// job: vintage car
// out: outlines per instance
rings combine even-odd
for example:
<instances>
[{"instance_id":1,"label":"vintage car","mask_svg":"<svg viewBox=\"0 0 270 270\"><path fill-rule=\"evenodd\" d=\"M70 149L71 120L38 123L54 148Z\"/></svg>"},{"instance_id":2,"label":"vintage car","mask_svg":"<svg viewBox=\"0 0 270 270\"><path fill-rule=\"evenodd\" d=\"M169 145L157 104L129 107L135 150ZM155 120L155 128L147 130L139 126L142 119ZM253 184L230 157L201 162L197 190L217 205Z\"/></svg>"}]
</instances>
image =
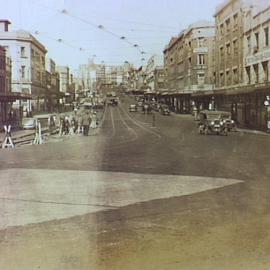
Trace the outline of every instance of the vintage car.
<instances>
[{"instance_id":1,"label":"vintage car","mask_svg":"<svg viewBox=\"0 0 270 270\"><path fill-rule=\"evenodd\" d=\"M129 112L137 112L138 108L137 110L137 105L135 104L130 104L129 107Z\"/></svg>"},{"instance_id":2,"label":"vintage car","mask_svg":"<svg viewBox=\"0 0 270 270\"><path fill-rule=\"evenodd\" d=\"M236 132L237 130L236 124L234 120L231 117L231 113L229 112L223 112L222 116L221 116L227 127L228 131L231 131Z\"/></svg>"},{"instance_id":3,"label":"vintage car","mask_svg":"<svg viewBox=\"0 0 270 270\"><path fill-rule=\"evenodd\" d=\"M118 99L116 98L110 98L107 100L107 104L111 106L117 106L118 104Z\"/></svg>"},{"instance_id":4,"label":"vintage car","mask_svg":"<svg viewBox=\"0 0 270 270\"><path fill-rule=\"evenodd\" d=\"M156 102L152 102L151 105L152 110L158 112L160 109L161 105Z\"/></svg>"},{"instance_id":5,"label":"vintage car","mask_svg":"<svg viewBox=\"0 0 270 270\"><path fill-rule=\"evenodd\" d=\"M164 104L160 106L160 111L162 115L170 115L170 110L168 106Z\"/></svg>"},{"instance_id":6,"label":"vintage car","mask_svg":"<svg viewBox=\"0 0 270 270\"><path fill-rule=\"evenodd\" d=\"M204 110L199 113L198 133L201 134L208 134L227 135L228 133L228 128L225 119L226 115L227 117L227 112L219 111L212 111Z\"/></svg>"}]
</instances>

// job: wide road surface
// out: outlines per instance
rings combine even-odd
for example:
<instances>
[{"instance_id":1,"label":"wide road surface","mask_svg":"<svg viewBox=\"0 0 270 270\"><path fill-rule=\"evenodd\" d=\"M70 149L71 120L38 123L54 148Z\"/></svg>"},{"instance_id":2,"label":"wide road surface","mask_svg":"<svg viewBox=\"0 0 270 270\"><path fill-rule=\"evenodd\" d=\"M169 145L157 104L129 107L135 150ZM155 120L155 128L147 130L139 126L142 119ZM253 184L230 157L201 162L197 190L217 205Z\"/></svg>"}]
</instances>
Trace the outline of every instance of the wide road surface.
<instances>
[{"instance_id":1,"label":"wide road surface","mask_svg":"<svg viewBox=\"0 0 270 270\"><path fill-rule=\"evenodd\" d=\"M158 269L201 269L206 270L219 269L270 269L270 170L269 161L270 137L236 132L227 136L197 135L196 124L190 116L177 115L165 116L155 113L155 127L152 115L145 115L140 112L130 113L127 106L135 100L124 97L118 107L107 107L101 127L96 134L88 137L76 136L71 138L57 139L40 146L26 146L10 150L1 150L0 199L0 270L19 270L40 269L49 270L70 269L75 270L115 269L119 270Z\"/></svg>"}]
</instances>

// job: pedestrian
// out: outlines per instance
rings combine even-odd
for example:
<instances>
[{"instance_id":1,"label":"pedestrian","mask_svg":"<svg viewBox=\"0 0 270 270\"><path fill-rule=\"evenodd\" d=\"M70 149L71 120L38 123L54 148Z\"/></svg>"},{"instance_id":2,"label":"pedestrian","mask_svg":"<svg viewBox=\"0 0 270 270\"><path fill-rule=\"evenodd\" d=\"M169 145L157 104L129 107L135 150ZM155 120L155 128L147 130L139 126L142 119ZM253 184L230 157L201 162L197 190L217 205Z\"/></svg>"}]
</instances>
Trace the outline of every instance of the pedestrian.
<instances>
[{"instance_id":1,"label":"pedestrian","mask_svg":"<svg viewBox=\"0 0 270 270\"><path fill-rule=\"evenodd\" d=\"M94 129L97 128L97 116L95 111L92 116L91 123L90 127Z\"/></svg>"},{"instance_id":2,"label":"pedestrian","mask_svg":"<svg viewBox=\"0 0 270 270\"><path fill-rule=\"evenodd\" d=\"M75 118L71 116L70 120L70 124L69 135L74 135L75 133Z\"/></svg>"},{"instance_id":3,"label":"pedestrian","mask_svg":"<svg viewBox=\"0 0 270 270\"><path fill-rule=\"evenodd\" d=\"M59 136L62 136L64 133L64 117L60 115L59 120Z\"/></svg>"},{"instance_id":4,"label":"pedestrian","mask_svg":"<svg viewBox=\"0 0 270 270\"><path fill-rule=\"evenodd\" d=\"M68 135L69 133L69 126L70 128L69 118L66 116L65 115L64 122L64 135Z\"/></svg>"},{"instance_id":5,"label":"pedestrian","mask_svg":"<svg viewBox=\"0 0 270 270\"><path fill-rule=\"evenodd\" d=\"M77 122L77 129L76 133L79 134L83 134L83 130L82 119L82 115L81 114L77 114L76 118Z\"/></svg>"},{"instance_id":6,"label":"pedestrian","mask_svg":"<svg viewBox=\"0 0 270 270\"><path fill-rule=\"evenodd\" d=\"M91 123L91 118L88 111L82 116L83 135L86 136L88 136L89 131L89 127Z\"/></svg>"}]
</instances>

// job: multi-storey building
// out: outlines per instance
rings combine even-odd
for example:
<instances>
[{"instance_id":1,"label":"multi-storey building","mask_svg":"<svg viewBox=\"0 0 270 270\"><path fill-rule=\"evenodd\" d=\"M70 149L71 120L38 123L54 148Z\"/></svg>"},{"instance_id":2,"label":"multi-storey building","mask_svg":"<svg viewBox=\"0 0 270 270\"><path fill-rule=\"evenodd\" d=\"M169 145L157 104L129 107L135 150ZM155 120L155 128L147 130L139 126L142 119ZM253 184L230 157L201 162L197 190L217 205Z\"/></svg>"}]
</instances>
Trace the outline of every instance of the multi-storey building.
<instances>
[{"instance_id":1,"label":"multi-storey building","mask_svg":"<svg viewBox=\"0 0 270 270\"><path fill-rule=\"evenodd\" d=\"M146 77L147 87L149 90L150 91L155 91L155 79L154 74L156 67L161 66L163 66L163 57L158 55L152 55L149 59L146 66L145 71Z\"/></svg>"},{"instance_id":2,"label":"multi-storey building","mask_svg":"<svg viewBox=\"0 0 270 270\"><path fill-rule=\"evenodd\" d=\"M190 110L191 94L204 90L205 91L213 90L213 69L214 71L213 60L214 44L215 28L213 23L204 21L201 21L189 26L189 28L181 32L178 37L173 37L164 51L164 59L165 69L167 76L168 97L165 98L171 107L178 112L187 112Z\"/></svg>"},{"instance_id":3,"label":"multi-storey building","mask_svg":"<svg viewBox=\"0 0 270 270\"><path fill-rule=\"evenodd\" d=\"M60 99L60 104L63 104L68 103L68 100L70 96L69 90L70 78L70 70L68 66L56 66L56 71L58 72L59 76L59 88L60 92L64 94L64 97Z\"/></svg>"},{"instance_id":4,"label":"multi-storey building","mask_svg":"<svg viewBox=\"0 0 270 270\"><path fill-rule=\"evenodd\" d=\"M106 79L105 70L106 68L104 64L99 64L101 65L97 65L96 74L96 82L97 90L99 90L103 88L106 83Z\"/></svg>"},{"instance_id":5,"label":"multi-storey building","mask_svg":"<svg viewBox=\"0 0 270 270\"><path fill-rule=\"evenodd\" d=\"M44 97L46 93L46 81L45 58L47 51L45 47L35 38L30 33L23 31L9 31L9 26L10 22L6 20L0 20L0 45L4 46L10 55L12 62L12 92L18 92L32 95L31 96L31 101L23 102L24 109L29 112L34 111L40 111L44 102ZM17 102L15 105L20 106Z\"/></svg>"},{"instance_id":6,"label":"multi-storey building","mask_svg":"<svg viewBox=\"0 0 270 270\"><path fill-rule=\"evenodd\" d=\"M259 84L267 78L265 74L268 72L267 51L267 38L268 32L267 27L269 16L266 6L270 4L263 0L254 1L250 0L230 0L225 2L217 8L215 15L216 23L215 67L215 80L216 88L212 96L218 109L231 111L233 118L237 121L240 126L263 129L266 124L265 115L262 101L265 97L266 93L262 95L258 94L258 89L262 87Z\"/></svg>"},{"instance_id":7,"label":"multi-storey building","mask_svg":"<svg viewBox=\"0 0 270 270\"><path fill-rule=\"evenodd\" d=\"M243 84L243 27L246 9L249 7L248 1L242 0L230 0L232 1L227 1L216 9L215 17L216 25L216 30L215 63L215 81L217 89L230 89L235 86L239 86Z\"/></svg>"},{"instance_id":8,"label":"multi-storey building","mask_svg":"<svg viewBox=\"0 0 270 270\"><path fill-rule=\"evenodd\" d=\"M59 110L59 101L64 95L64 94L60 92L59 75L57 71L56 73L56 66L55 61L54 61L50 58L46 58L46 76L47 80L46 82L48 95L46 95L46 110L50 112L57 111Z\"/></svg>"},{"instance_id":9,"label":"multi-storey building","mask_svg":"<svg viewBox=\"0 0 270 270\"><path fill-rule=\"evenodd\" d=\"M154 71L154 88L156 92L159 92L163 90L164 88L165 90L165 71L163 66L157 66Z\"/></svg>"},{"instance_id":10,"label":"multi-storey building","mask_svg":"<svg viewBox=\"0 0 270 270\"><path fill-rule=\"evenodd\" d=\"M8 113L11 109L11 101L8 97L8 95L11 91L11 59L6 56L6 52L4 47L0 46L0 123L1 125L5 123L8 119Z\"/></svg>"},{"instance_id":11,"label":"multi-storey building","mask_svg":"<svg viewBox=\"0 0 270 270\"><path fill-rule=\"evenodd\" d=\"M269 111L270 107L264 106L264 102L270 94L270 4L266 7L262 7L256 10L252 9L248 10L245 15L244 26L243 46L244 64L244 68L243 75L245 87L250 93L248 94L248 98L238 103L238 108L240 104L246 110L241 115L246 124L250 127L265 129L266 127L266 120L270 119Z\"/></svg>"}]
</instances>

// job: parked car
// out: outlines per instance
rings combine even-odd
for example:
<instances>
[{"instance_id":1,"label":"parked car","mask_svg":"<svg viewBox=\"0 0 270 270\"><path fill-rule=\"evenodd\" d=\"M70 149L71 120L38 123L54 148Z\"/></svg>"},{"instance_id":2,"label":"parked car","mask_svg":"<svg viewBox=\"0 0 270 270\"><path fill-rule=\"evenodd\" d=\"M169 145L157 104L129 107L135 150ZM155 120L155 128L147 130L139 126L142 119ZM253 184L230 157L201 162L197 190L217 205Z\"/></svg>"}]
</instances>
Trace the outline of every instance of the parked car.
<instances>
[{"instance_id":1,"label":"parked car","mask_svg":"<svg viewBox=\"0 0 270 270\"><path fill-rule=\"evenodd\" d=\"M221 117L226 125L228 130L228 131L232 131L236 132L237 130L236 124L234 120L231 117L231 113L229 112L223 112L222 116Z\"/></svg>"},{"instance_id":2,"label":"parked car","mask_svg":"<svg viewBox=\"0 0 270 270\"><path fill-rule=\"evenodd\" d=\"M160 111L162 115L170 115L170 111L168 106L166 105L161 105L160 107Z\"/></svg>"},{"instance_id":3,"label":"parked car","mask_svg":"<svg viewBox=\"0 0 270 270\"><path fill-rule=\"evenodd\" d=\"M152 110L153 110L157 112L160 110L160 104L156 103L158 102L154 102L150 104L152 105L151 106Z\"/></svg>"},{"instance_id":4,"label":"parked car","mask_svg":"<svg viewBox=\"0 0 270 270\"><path fill-rule=\"evenodd\" d=\"M212 111L204 110L199 113L198 133L201 134L210 134L223 135L227 135L228 133L228 129L226 123L226 121L224 121L224 116L226 112L220 111Z\"/></svg>"},{"instance_id":5,"label":"parked car","mask_svg":"<svg viewBox=\"0 0 270 270\"><path fill-rule=\"evenodd\" d=\"M129 111L132 112L137 112L138 108L137 110L137 105L135 104L131 104L129 107Z\"/></svg>"}]
</instances>

